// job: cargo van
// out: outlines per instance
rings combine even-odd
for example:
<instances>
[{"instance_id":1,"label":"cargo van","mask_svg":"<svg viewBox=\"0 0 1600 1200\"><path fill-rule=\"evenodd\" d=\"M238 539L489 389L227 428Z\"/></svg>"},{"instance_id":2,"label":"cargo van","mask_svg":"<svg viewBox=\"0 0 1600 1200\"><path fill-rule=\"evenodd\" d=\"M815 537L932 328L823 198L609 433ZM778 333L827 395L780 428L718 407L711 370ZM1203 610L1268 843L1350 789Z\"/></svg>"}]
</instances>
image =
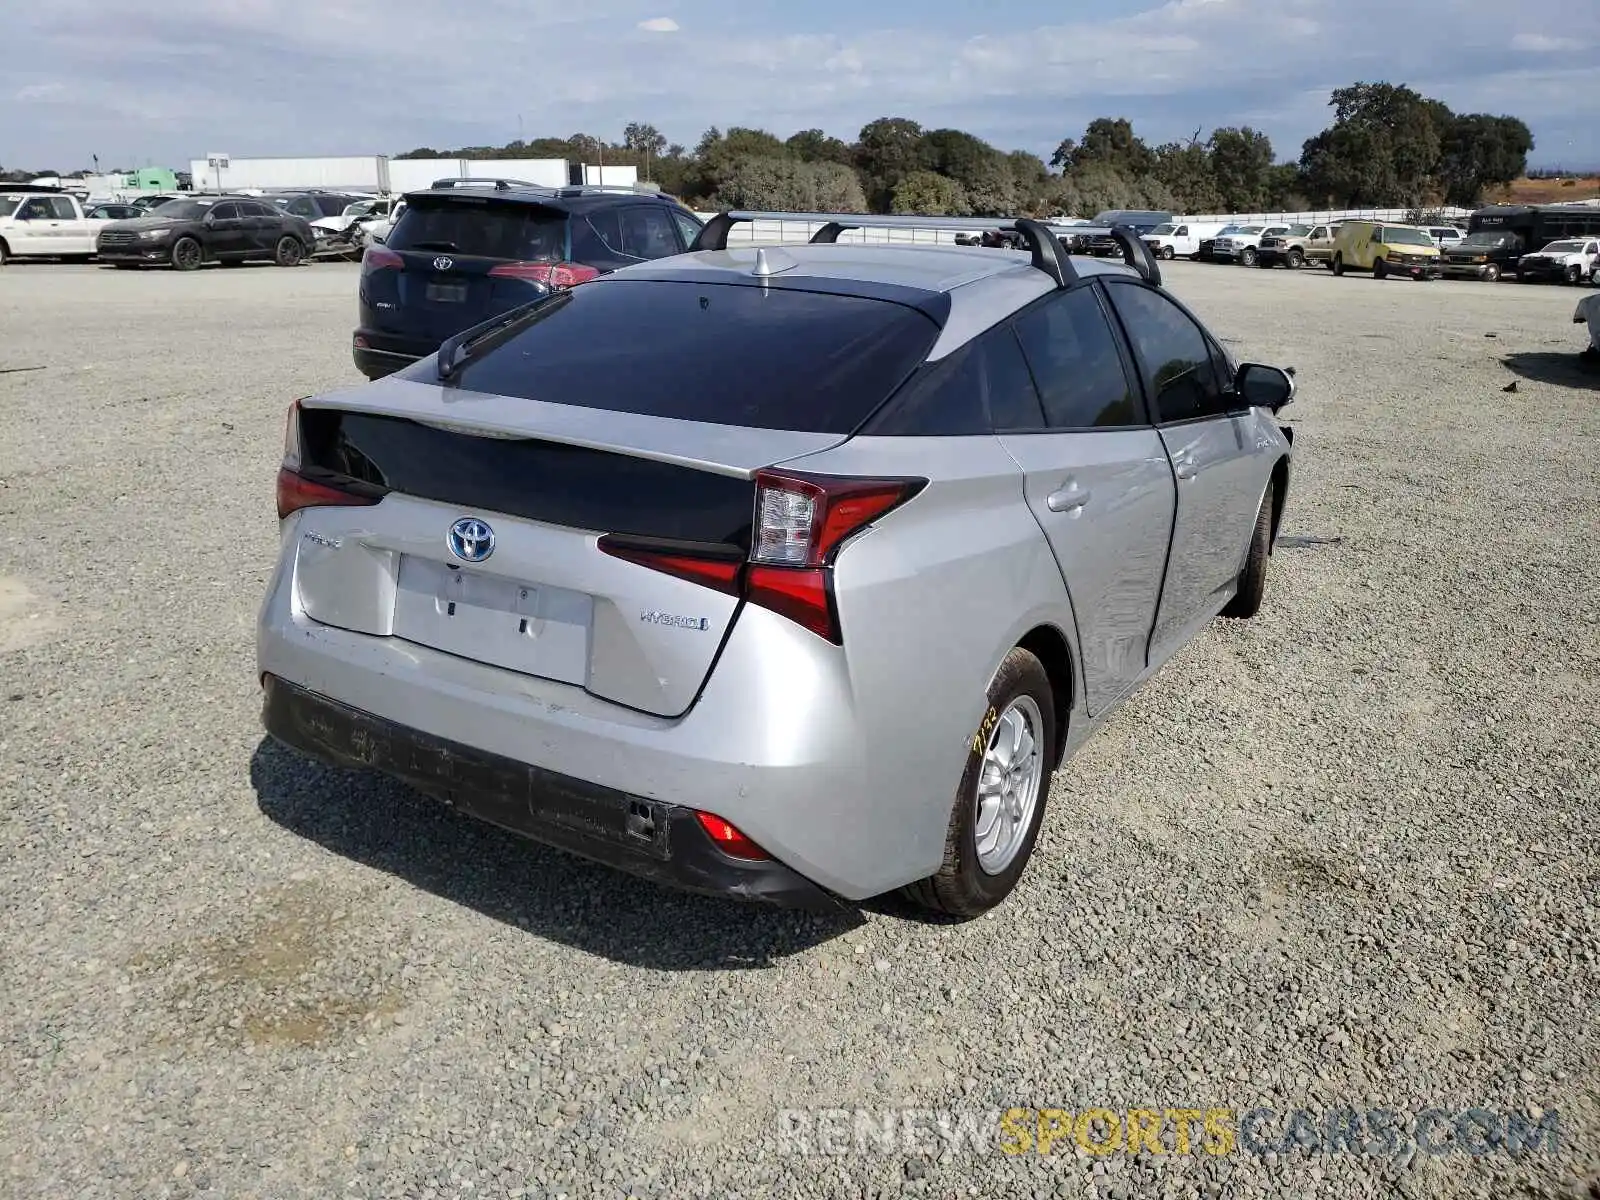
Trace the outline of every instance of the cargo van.
<instances>
[{"instance_id":1,"label":"cargo van","mask_svg":"<svg viewBox=\"0 0 1600 1200\"><path fill-rule=\"evenodd\" d=\"M1142 238L1157 257L1170 260L1180 256L1196 259L1200 256L1203 241L1213 239L1225 226L1219 223L1166 222L1154 228Z\"/></svg>"},{"instance_id":2,"label":"cargo van","mask_svg":"<svg viewBox=\"0 0 1600 1200\"><path fill-rule=\"evenodd\" d=\"M1421 280L1439 279L1441 275L1441 250L1424 229L1410 225L1350 219L1342 224L1335 238L1332 262L1333 273L1341 276L1348 270L1370 270L1378 280L1395 273Z\"/></svg>"}]
</instances>

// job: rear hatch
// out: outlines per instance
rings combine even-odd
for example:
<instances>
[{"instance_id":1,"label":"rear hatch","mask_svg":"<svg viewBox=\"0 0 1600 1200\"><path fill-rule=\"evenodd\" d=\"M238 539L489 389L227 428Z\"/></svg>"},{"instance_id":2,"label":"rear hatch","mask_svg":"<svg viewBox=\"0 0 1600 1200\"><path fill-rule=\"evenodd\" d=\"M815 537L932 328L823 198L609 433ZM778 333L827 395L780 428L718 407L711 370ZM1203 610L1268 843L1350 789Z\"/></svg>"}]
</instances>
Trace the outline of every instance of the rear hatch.
<instances>
[{"instance_id":1,"label":"rear hatch","mask_svg":"<svg viewBox=\"0 0 1600 1200\"><path fill-rule=\"evenodd\" d=\"M568 218L564 209L464 190L445 195L418 194L408 197L407 206L384 242L395 257L383 256L381 269L365 268L361 285L362 325L370 330L427 343L430 348L452 335L530 299L538 289L515 264L563 261L568 253Z\"/></svg>"},{"instance_id":2,"label":"rear hatch","mask_svg":"<svg viewBox=\"0 0 1600 1200\"><path fill-rule=\"evenodd\" d=\"M298 605L313 621L429 647L520 674L581 686L596 696L661 716L677 716L691 707L740 611L737 575L750 549L757 470L827 449L844 440L924 359L940 328L926 312L897 302L776 287L627 279L619 274L562 292L505 341L468 359L446 383L434 382L431 363L362 387L301 402L296 438L301 476L381 502L306 508L293 549ZM600 548L604 537L652 556L654 567Z\"/></svg>"}]
</instances>

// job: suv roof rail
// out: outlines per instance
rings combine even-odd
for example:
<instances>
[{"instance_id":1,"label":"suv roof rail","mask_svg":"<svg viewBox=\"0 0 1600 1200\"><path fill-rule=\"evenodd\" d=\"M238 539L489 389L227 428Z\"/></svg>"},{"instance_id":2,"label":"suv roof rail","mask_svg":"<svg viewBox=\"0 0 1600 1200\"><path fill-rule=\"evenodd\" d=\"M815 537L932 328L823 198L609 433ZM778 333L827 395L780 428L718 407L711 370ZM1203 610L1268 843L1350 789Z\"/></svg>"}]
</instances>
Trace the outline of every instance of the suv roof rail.
<instances>
[{"instance_id":1,"label":"suv roof rail","mask_svg":"<svg viewBox=\"0 0 1600 1200\"><path fill-rule=\"evenodd\" d=\"M430 187L436 189L445 189L462 186L492 186L499 190L507 190L511 188L527 188L548 191L553 189L522 180L499 177L444 177L433 181Z\"/></svg>"},{"instance_id":2,"label":"suv roof rail","mask_svg":"<svg viewBox=\"0 0 1600 1200\"><path fill-rule=\"evenodd\" d=\"M981 231L1014 231L1021 236L1032 256L1032 265L1049 275L1059 288L1069 286L1079 278L1063 237L1106 236L1117 242L1123 253L1124 262L1151 284L1159 287L1163 281L1157 260L1136 232L1127 226L1053 226L1050 222L1027 218L952 218L865 214L786 213L727 210L710 217L691 246L690 251L726 249L728 233L735 224L764 220L817 224L821 226L808 241L813 244L835 243L842 231L867 228Z\"/></svg>"},{"instance_id":3,"label":"suv roof rail","mask_svg":"<svg viewBox=\"0 0 1600 1200\"><path fill-rule=\"evenodd\" d=\"M573 197L591 194L626 194L656 196L667 195L658 187L650 187L640 184L570 184L554 189L557 194L564 197Z\"/></svg>"}]
</instances>

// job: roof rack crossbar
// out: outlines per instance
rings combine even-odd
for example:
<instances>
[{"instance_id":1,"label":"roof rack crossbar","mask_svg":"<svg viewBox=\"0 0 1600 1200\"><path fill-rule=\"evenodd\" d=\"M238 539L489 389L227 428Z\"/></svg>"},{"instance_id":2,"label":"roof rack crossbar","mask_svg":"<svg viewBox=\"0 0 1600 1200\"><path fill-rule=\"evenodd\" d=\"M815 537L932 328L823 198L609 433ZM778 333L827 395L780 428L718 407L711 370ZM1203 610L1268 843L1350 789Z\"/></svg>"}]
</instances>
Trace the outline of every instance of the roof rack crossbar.
<instances>
[{"instance_id":1,"label":"roof rack crossbar","mask_svg":"<svg viewBox=\"0 0 1600 1200\"><path fill-rule=\"evenodd\" d=\"M1124 262L1148 282L1160 287L1161 273L1156 259L1136 232L1129 227L1063 226L1030 218L996 218L913 217L898 215L759 212L727 209L714 215L705 223L690 250L725 250L729 233L735 224L763 221L820 225L808 241L812 244L833 244L844 231L869 228L984 232L1015 231L1031 253L1033 266L1047 274L1060 287L1071 286L1078 278L1065 237L1104 236L1118 243Z\"/></svg>"}]
</instances>

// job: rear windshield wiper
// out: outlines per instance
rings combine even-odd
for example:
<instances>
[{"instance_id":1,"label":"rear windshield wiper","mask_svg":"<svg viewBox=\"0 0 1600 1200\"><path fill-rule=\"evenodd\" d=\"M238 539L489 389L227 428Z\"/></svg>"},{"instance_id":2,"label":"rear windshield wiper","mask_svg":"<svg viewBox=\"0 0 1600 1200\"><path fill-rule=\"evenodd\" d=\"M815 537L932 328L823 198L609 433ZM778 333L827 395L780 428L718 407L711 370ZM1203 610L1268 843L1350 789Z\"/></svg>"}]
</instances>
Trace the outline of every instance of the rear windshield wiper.
<instances>
[{"instance_id":1,"label":"rear windshield wiper","mask_svg":"<svg viewBox=\"0 0 1600 1200\"><path fill-rule=\"evenodd\" d=\"M526 322L542 314L544 309L555 302L570 299L570 290L560 289L536 298L446 339L437 352L437 379L447 380L475 353L492 348L520 329Z\"/></svg>"}]
</instances>

